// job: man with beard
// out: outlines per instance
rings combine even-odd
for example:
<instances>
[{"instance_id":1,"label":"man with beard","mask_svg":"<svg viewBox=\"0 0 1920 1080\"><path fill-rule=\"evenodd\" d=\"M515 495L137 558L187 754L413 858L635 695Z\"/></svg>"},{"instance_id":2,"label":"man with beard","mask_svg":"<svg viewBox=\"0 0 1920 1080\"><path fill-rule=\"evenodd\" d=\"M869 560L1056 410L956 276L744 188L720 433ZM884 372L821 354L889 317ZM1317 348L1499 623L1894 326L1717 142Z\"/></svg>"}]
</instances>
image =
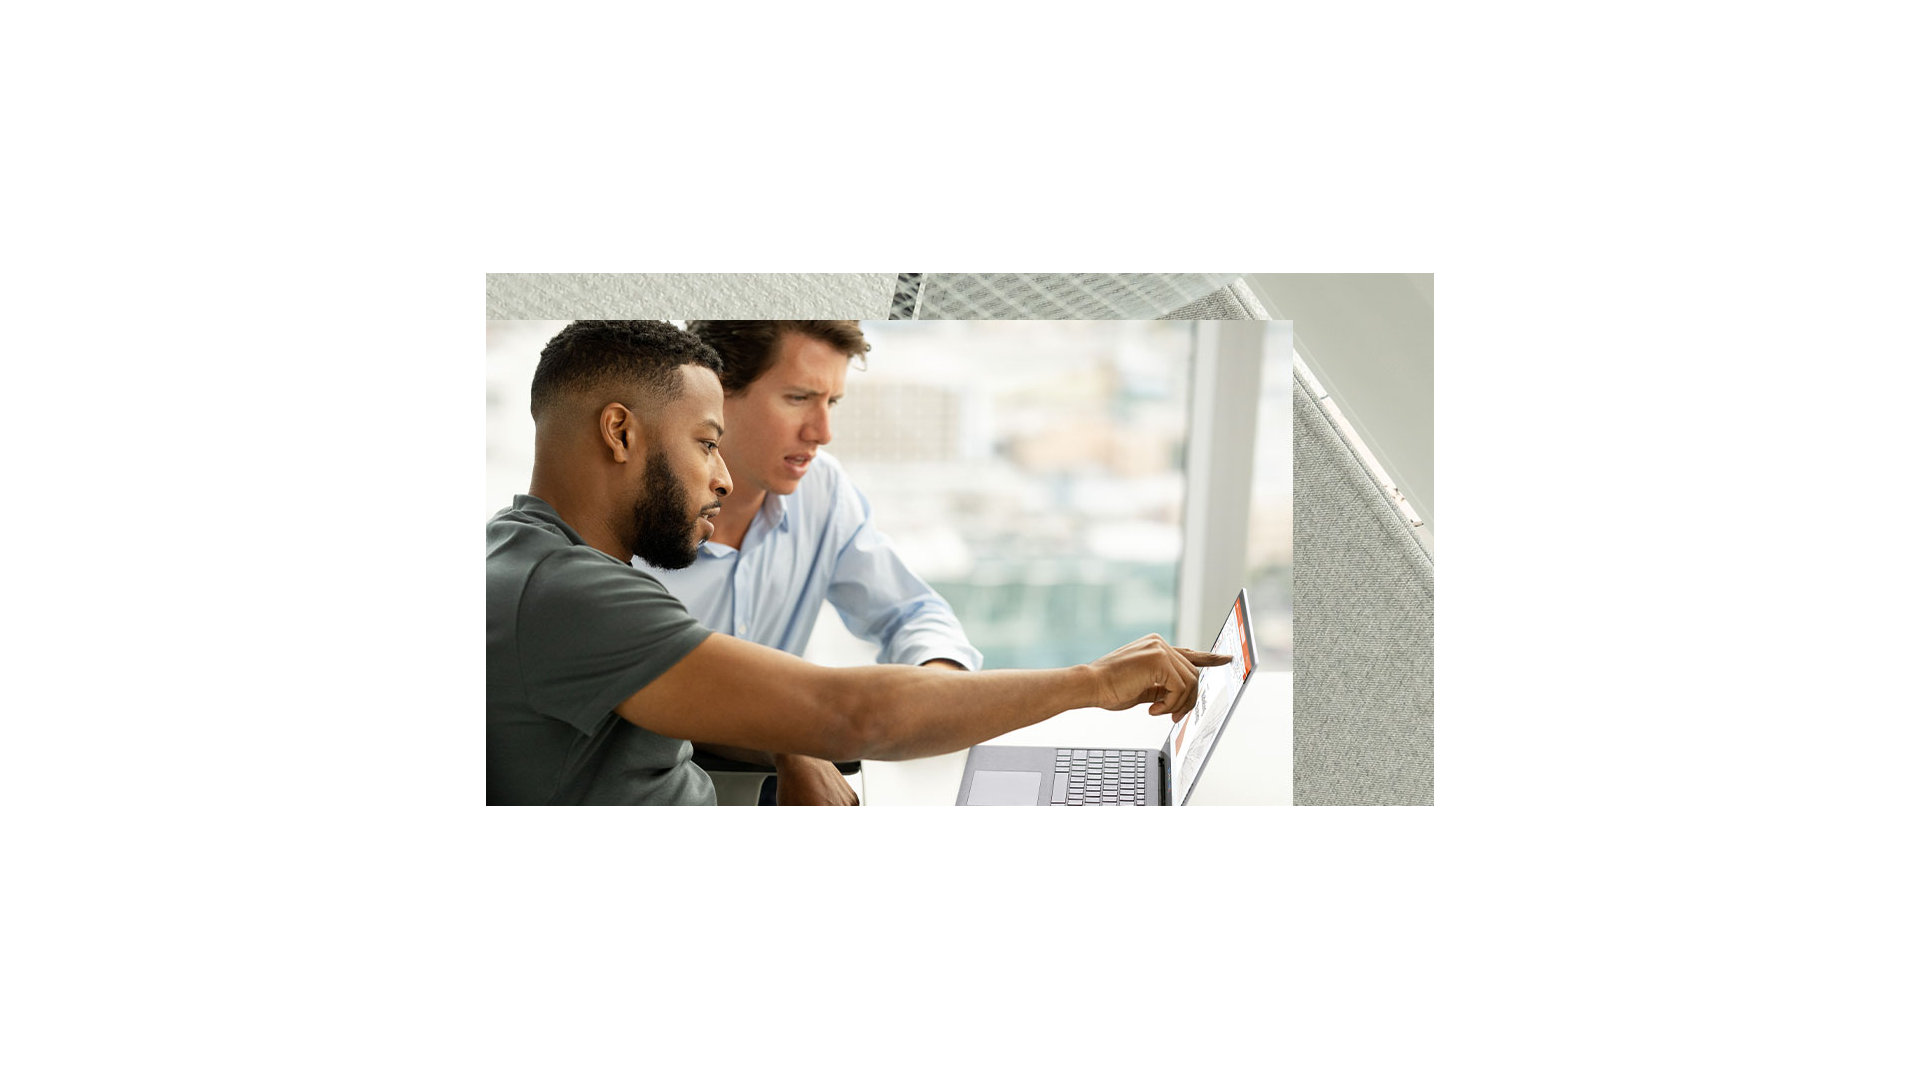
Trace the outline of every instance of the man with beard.
<instances>
[{"instance_id":1,"label":"man with beard","mask_svg":"<svg viewBox=\"0 0 1920 1080\"><path fill-rule=\"evenodd\" d=\"M663 322L580 322L563 329L544 349L531 386L536 456L528 492L489 520L487 563L487 786L489 803L713 803L712 781L690 760L693 741L826 760L896 760L951 752L1076 707L1123 709L1146 702L1154 715L1181 716L1194 705L1198 667L1227 663L1227 656L1175 648L1152 634L1087 665L1046 671L957 672L914 666L828 668L702 627L633 557L663 569L690 565L733 483L719 448L724 429L720 357L698 339Z\"/></svg>"}]
</instances>

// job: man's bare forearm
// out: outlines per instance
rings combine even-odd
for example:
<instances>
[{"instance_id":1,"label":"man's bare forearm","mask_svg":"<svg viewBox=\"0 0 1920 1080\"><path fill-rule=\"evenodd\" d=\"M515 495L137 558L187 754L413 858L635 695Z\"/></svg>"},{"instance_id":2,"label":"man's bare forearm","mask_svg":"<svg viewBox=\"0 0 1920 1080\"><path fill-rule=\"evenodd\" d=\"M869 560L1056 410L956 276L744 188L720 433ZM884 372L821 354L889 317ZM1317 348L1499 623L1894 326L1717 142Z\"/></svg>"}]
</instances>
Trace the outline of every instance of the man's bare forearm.
<instances>
[{"instance_id":1,"label":"man's bare forearm","mask_svg":"<svg viewBox=\"0 0 1920 1080\"><path fill-rule=\"evenodd\" d=\"M856 717L864 746L862 757L878 760L902 760L955 751L1075 708L1099 705L1098 684L1090 666L1038 671L947 672L922 668L840 669L861 672L861 676L841 678L850 716Z\"/></svg>"},{"instance_id":2,"label":"man's bare forearm","mask_svg":"<svg viewBox=\"0 0 1920 1080\"><path fill-rule=\"evenodd\" d=\"M803 755L788 755L711 743L694 742L695 749L730 760L770 767L778 767L781 763L780 759L791 757L797 758ZM918 666L943 670L968 671L958 662L944 657L925 661Z\"/></svg>"},{"instance_id":3,"label":"man's bare forearm","mask_svg":"<svg viewBox=\"0 0 1920 1080\"><path fill-rule=\"evenodd\" d=\"M1198 684L1196 667L1230 663L1231 656L1178 649L1151 634L1086 665L1046 671L959 672L895 665L855 668L821 668L775 650L722 635L711 635L678 663L621 703L616 711L631 722L665 736L842 761L864 758L893 760L951 752L1077 707L1091 706L1114 710L1148 704L1150 714L1176 718L1194 706Z\"/></svg>"}]
</instances>

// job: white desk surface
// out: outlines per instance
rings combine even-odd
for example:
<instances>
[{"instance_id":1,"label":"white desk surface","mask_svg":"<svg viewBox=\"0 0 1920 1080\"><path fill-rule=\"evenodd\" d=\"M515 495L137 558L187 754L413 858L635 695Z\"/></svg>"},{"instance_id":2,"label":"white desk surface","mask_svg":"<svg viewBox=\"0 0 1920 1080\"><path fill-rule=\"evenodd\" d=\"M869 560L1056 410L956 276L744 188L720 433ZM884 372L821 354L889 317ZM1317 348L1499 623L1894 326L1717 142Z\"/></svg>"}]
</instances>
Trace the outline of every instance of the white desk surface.
<instances>
[{"instance_id":1,"label":"white desk surface","mask_svg":"<svg viewBox=\"0 0 1920 1080\"><path fill-rule=\"evenodd\" d=\"M1188 805L1292 805L1292 687L1290 671L1257 670L1222 734ZM1159 749L1171 725L1168 718L1148 715L1146 705L1122 712L1088 709L1074 710L988 741L993 744L1084 747ZM955 805L968 751L960 752L903 762L866 761L861 768L864 805Z\"/></svg>"}]
</instances>

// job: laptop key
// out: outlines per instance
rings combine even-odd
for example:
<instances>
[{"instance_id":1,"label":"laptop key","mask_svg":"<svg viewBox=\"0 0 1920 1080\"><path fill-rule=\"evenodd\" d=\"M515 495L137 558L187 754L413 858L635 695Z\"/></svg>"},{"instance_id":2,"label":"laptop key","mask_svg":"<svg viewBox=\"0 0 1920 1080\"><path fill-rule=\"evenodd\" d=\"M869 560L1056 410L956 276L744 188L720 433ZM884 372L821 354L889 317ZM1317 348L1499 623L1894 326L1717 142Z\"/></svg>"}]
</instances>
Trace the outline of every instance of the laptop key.
<instances>
[{"instance_id":1,"label":"laptop key","mask_svg":"<svg viewBox=\"0 0 1920 1080\"><path fill-rule=\"evenodd\" d=\"M1068 777L1063 774L1055 773L1051 797L1053 801L1058 802L1065 798L1068 787Z\"/></svg>"}]
</instances>

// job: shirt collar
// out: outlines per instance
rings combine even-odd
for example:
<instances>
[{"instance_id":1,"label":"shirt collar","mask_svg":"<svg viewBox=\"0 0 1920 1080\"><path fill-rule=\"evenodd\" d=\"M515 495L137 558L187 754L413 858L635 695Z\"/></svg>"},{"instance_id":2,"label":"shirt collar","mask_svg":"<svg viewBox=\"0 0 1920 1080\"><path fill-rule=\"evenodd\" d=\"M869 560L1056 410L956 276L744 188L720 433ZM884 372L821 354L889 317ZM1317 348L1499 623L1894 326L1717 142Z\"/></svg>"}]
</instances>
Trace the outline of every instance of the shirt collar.
<instances>
[{"instance_id":1,"label":"shirt collar","mask_svg":"<svg viewBox=\"0 0 1920 1080\"><path fill-rule=\"evenodd\" d=\"M781 531L790 531L790 523L784 508L785 495L769 492L758 516L766 520L769 528Z\"/></svg>"},{"instance_id":2,"label":"shirt collar","mask_svg":"<svg viewBox=\"0 0 1920 1080\"><path fill-rule=\"evenodd\" d=\"M791 532L791 521L784 508L785 496L769 492L764 499L762 508L756 515L755 521L749 525L748 538L765 523L765 528L770 531ZM718 549L710 542L701 544L696 555L701 558L724 558L738 553L739 549L722 546ZM742 549L747 544L747 537L742 537Z\"/></svg>"},{"instance_id":3,"label":"shirt collar","mask_svg":"<svg viewBox=\"0 0 1920 1080\"><path fill-rule=\"evenodd\" d=\"M536 497L526 494L518 494L514 498L510 509L556 526L560 529L565 537L574 545L585 545L585 541L576 530L565 521L551 505Z\"/></svg>"}]
</instances>

